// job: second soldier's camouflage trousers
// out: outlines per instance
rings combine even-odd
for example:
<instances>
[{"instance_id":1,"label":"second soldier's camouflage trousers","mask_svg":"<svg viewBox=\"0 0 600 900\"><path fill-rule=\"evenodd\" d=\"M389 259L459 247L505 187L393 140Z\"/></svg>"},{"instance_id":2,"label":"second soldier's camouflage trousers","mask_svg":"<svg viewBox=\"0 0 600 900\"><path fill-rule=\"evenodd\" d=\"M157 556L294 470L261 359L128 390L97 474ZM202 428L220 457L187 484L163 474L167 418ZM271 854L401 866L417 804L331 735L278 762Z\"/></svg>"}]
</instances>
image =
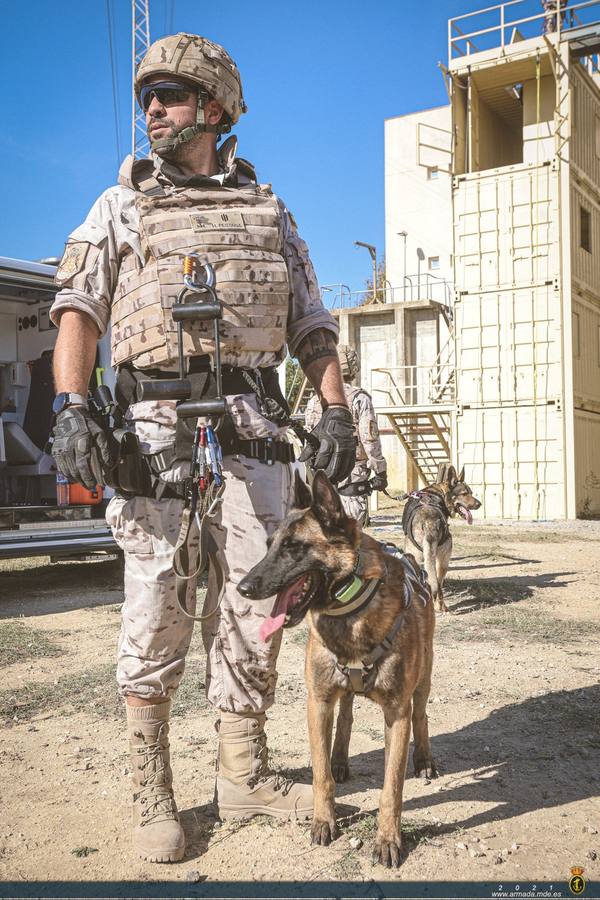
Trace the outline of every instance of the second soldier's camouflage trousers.
<instances>
[{"instance_id":1,"label":"second soldier's camouflage trousers","mask_svg":"<svg viewBox=\"0 0 600 900\"><path fill-rule=\"evenodd\" d=\"M280 463L269 465L241 456L224 458L226 485L223 502L208 529L217 564L210 567L203 613L210 616L201 624L207 657L206 689L209 702L219 709L237 713L265 711L273 702L277 678L276 663L281 641L281 631L265 644L257 635L263 619L270 614L275 599L251 603L238 593L237 584L266 553L266 542L288 510L291 497L291 466ZM182 613L176 598L177 578L172 568L174 548L179 533L183 502L177 499L157 500L141 497L129 499L114 497L108 505L107 520L125 557L125 597L118 651L117 675L120 692L146 698L174 695L182 677L194 623ZM193 614L196 604L196 578L181 587L187 594L186 607ZM198 536L195 530L193 548Z\"/></svg>"},{"instance_id":2,"label":"second soldier's camouflage trousers","mask_svg":"<svg viewBox=\"0 0 600 900\"><path fill-rule=\"evenodd\" d=\"M346 513L357 520L362 525L366 523L368 512L368 495L356 496L347 496L341 495L342 504ZM349 484L367 481L371 474L369 466L365 464L357 464L354 468L346 483Z\"/></svg>"}]
</instances>

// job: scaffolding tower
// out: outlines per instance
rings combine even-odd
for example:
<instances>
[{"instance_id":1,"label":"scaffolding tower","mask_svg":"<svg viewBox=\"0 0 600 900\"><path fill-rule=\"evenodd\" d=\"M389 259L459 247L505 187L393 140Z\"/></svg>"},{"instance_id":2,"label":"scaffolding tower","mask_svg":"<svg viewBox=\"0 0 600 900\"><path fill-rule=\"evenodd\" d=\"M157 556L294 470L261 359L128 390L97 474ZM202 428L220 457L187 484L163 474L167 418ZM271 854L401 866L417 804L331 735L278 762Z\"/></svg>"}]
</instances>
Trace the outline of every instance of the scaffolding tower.
<instances>
[{"instance_id":1,"label":"scaffolding tower","mask_svg":"<svg viewBox=\"0 0 600 900\"><path fill-rule=\"evenodd\" d=\"M135 77L138 66L150 45L149 0L132 0L132 153L135 159L149 156L150 147L146 129L145 114L138 105L135 92Z\"/></svg>"}]
</instances>

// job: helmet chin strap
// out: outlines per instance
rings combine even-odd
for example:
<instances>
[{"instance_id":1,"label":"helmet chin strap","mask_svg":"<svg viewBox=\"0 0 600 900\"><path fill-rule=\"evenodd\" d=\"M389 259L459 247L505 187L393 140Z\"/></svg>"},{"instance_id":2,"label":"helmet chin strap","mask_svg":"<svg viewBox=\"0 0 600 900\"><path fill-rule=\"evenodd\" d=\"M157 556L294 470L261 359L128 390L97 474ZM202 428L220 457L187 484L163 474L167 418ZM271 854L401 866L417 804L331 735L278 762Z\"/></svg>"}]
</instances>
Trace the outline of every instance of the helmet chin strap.
<instances>
[{"instance_id":1,"label":"helmet chin strap","mask_svg":"<svg viewBox=\"0 0 600 900\"><path fill-rule=\"evenodd\" d=\"M164 158L168 158L176 153L179 147L202 133L213 133L219 136L231 130L231 126L221 122L215 125L207 124L205 120L205 105L209 98L208 94L199 88L198 94L196 120L196 124L192 126L187 126L180 130L175 136L154 140L150 137L151 151Z\"/></svg>"}]
</instances>

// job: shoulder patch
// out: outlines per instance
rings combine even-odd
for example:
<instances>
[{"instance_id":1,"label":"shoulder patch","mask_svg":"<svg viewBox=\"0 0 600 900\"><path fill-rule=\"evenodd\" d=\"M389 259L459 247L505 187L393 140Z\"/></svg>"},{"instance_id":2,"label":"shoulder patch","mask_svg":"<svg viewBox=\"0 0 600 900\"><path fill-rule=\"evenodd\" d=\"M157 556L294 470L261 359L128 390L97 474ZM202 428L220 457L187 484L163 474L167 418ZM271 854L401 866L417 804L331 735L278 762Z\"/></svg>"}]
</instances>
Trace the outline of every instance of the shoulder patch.
<instances>
[{"instance_id":1,"label":"shoulder patch","mask_svg":"<svg viewBox=\"0 0 600 900\"><path fill-rule=\"evenodd\" d=\"M62 258L55 276L55 280L57 284L62 284L74 276L83 268L90 244L86 242L75 242L67 244Z\"/></svg>"}]
</instances>

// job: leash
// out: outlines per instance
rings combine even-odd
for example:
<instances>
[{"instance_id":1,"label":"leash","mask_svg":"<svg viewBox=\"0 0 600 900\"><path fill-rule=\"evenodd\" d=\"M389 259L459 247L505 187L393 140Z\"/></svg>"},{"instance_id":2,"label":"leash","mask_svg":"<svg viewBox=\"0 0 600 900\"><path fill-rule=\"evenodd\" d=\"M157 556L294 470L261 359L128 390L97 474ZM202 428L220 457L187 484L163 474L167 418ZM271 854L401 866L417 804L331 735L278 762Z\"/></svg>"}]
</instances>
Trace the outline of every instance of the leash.
<instances>
[{"instance_id":1,"label":"leash","mask_svg":"<svg viewBox=\"0 0 600 900\"><path fill-rule=\"evenodd\" d=\"M183 286L171 310L173 319L177 326L178 358L178 378L166 378L140 382L140 400L167 399L177 401L177 417L196 419L194 431L189 477L186 481L184 508L173 557L173 568L178 579L185 585L184 600L188 581L198 576L206 567L208 559L207 538L207 520L215 516L225 488L225 481L222 465L222 453L216 431L226 412L226 402L223 396L219 321L222 317L222 306L215 292L215 273L210 263L202 264L197 254L189 254L183 257ZM205 400L192 400L192 380L186 376L186 361L184 351L184 321L212 321L213 329L214 355L213 366L216 385L216 396ZM194 565L190 563L189 544L194 523L198 527L199 539L198 555ZM178 605L186 616L200 621L204 618L190 615L181 597L180 585L177 592ZM188 294L203 295L201 299L189 301ZM198 280L198 268L203 270L204 280Z\"/></svg>"}]
</instances>

